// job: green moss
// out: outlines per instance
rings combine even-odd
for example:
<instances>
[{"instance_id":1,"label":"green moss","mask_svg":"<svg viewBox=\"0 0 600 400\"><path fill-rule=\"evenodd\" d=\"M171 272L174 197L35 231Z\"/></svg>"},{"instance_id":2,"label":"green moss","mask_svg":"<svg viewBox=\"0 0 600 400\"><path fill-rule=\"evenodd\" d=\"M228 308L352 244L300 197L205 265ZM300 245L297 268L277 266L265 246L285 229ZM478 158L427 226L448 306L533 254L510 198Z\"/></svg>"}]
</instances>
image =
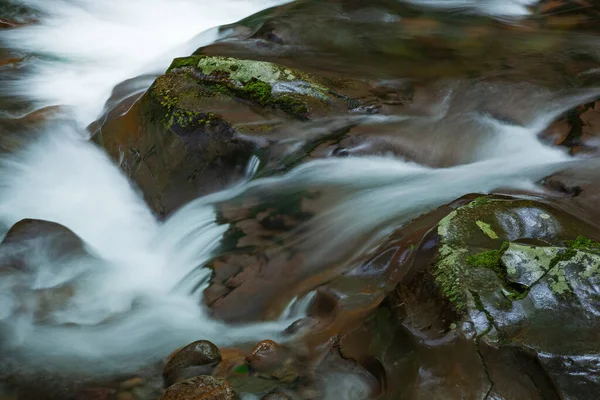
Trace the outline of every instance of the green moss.
<instances>
[{"instance_id":1,"label":"green moss","mask_svg":"<svg viewBox=\"0 0 600 400\"><path fill-rule=\"evenodd\" d=\"M270 105L273 101L272 90L271 85L253 78L252 80L245 85L243 90L252 101L259 104L264 107Z\"/></svg>"},{"instance_id":2,"label":"green moss","mask_svg":"<svg viewBox=\"0 0 600 400\"><path fill-rule=\"evenodd\" d=\"M502 263L501 258L504 253L508 248L509 244L508 242L504 242L499 250L491 250L472 255L467 258L467 263L472 266L477 267L481 267L490 269L494 271L502 280L506 280L506 270Z\"/></svg>"},{"instance_id":3,"label":"green moss","mask_svg":"<svg viewBox=\"0 0 600 400\"><path fill-rule=\"evenodd\" d=\"M298 99L296 99L290 96L282 96L274 100L277 107L288 113L298 117L305 117L308 113L308 109L305 103Z\"/></svg>"},{"instance_id":4,"label":"green moss","mask_svg":"<svg viewBox=\"0 0 600 400\"><path fill-rule=\"evenodd\" d=\"M457 312L462 312L466 310L466 297L464 288L462 284L462 280L464 260L466 253L466 249L455 249L447 245L442 245L439 251L439 257L434 273L435 281L445 298L451 302Z\"/></svg>"},{"instance_id":5,"label":"green moss","mask_svg":"<svg viewBox=\"0 0 600 400\"><path fill-rule=\"evenodd\" d=\"M276 97L272 95L272 88L270 84L253 78L242 89L241 97L245 97L251 101L260 105L263 107L271 107L280 109L290 114L300 118L305 117L308 112L308 108L304 102L293 97L285 95Z\"/></svg>"},{"instance_id":6,"label":"green moss","mask_svg":"<svg viewBox=\"0 0 600 400\"><path fill-rule=\"evenodd\" d=\"M567 241L569 249L586 250L600 250L600 243L597 242L583 236L579 236L573 241Z\"/></svg>"},{"instance_id":7,"label":"green moss","mask_svg":"<svg viewBox=\"0 0 600 400\"><path fill-rule=\"evenodd\" d=\"M475 199L470 203L469 202L469 206L474 207L476 207L487 204L491 202L490 198L486 196L482 196Z\"/></svg>"},{"instance_id":8,"label":"green moss","mask_svg":"<svg viewBox=\"0 0 600 400\"><path fill-rule=\"evenodd\" d=\"M200 61L203 57L204 56L191 56L189 57L175 58L167 70L167 72L177 68L190 67L196 67L199 65Z\"/></svg>"}]
</instances>

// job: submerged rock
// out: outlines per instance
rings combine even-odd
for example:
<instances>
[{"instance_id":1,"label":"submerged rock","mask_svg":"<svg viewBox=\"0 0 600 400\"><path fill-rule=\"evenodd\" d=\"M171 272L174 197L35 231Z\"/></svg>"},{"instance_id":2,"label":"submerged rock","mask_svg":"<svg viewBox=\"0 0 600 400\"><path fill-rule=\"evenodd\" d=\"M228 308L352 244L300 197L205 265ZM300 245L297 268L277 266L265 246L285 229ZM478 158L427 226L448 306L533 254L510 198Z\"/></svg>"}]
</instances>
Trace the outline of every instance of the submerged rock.
<instances>
[{"instance_id":1,"label":"submerged rock","mask_svg":"<svg viewBox=\"0 0 600 400\"><path fill-rule=\"evenodd\" d=\"M213 343L204 340L200 340L186 346L173 355L169 360L163 370L163 376L165 387L168 387L177 382L192 377L202 375L210 375L215 368L221 361L222 358L219 349Z\"/></svg>"},{"instance_id":2,"label":"submerged rock","mask_svg":"<svg viewBox=\"0 0 600 400\"><path fill-rule=\"evenodd\" d=\"M101 261L89 253L83 241L76 234L66 227L50 221L25 219L16 223L6 234L0 245L0 273L3 277L0 288L6 307L0 315L4 317L31 314L33 321L55 323L60 320L60 310L68 307L77 293L76 281L87 275L93 274ZM36 285L36 279L45 274L58 277L44 286Z\"/></svg>"},{"instance_id":3,"label":"submerged rock","mask_svg":"<svg viewBox=\"0 0 600 400\"><path fill-rule=\"evenodd\" d=\"M168 388L160 400L238 400L239 396L225 380L209 376L198 376L175 384Z\"/></svg>"}]
</instances>

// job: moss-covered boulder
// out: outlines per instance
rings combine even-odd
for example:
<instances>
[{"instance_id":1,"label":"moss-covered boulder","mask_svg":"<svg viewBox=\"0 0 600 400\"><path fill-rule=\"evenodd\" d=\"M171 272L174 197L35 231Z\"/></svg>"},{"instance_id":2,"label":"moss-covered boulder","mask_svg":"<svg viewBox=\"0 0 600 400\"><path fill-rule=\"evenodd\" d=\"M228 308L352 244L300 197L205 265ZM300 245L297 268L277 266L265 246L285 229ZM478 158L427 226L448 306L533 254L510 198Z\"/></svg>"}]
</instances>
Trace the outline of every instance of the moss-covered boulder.
<instances>
[{"instance_id":1,"label":"moss-covered boulder","mask_svg":"<svg viewBox=\"0 0 600 400\"><path fill-rule=\"evenodd\" d=\"M202 96L232 99L248 102L271 111L278 110L293 118L304 119L313 116L326 113L336 104L337 100L344 97L328 88L316 77L309 74L273 63L224 57L195 55L174 60L167 72L174 75L183 74L195 81L200 87ZM170 103L165 94L165 104L168 110ZM350 99L346 99L349 106L359 106L352 103Z\"/></svg>"},{"instance_id":2,"label":"moss-covered boulder","mask_svg":"<svg viewBox=\"0 0 600 400\"><path fill-rule=\"evenodd\" d=\"M437 231L439 238L439 255L431 270L435 284L442 296L456 313L454 320L448 320L448 329L456 329L487 349L502 349L510 345L533 353L546 376L555 383L555 397L560 398L592 398L588 393L599 393L600 386L595 377L594 364L598 362L597 351L599 314L598 303L600 276L600 244L586 236L598 236L596 229L550 206L528 200L481 198L454 211L440 222Z\"/></svg>"},{"instance_id":3,"label":"moss-covered boulder","mask_svg":"<svg viewBox=\"0 0 600 400\"><path fill-rule=\"evenodd\" d=\"M174 60L164 76L159 77L139 100L130 99L109 114L95 138L121 165L140 187L150 205L160 214L167 214L195 197L222 189L248 175L247 169L255 155L265 160L276 158L286 165L295 163L310 151L320 139L303 135L300 147L295 142L283 148L270 151L273 143L289 138L289 132L275 132L272 126L286 120L286 130L292 129L289 124L302 124L311 119L335 113L347 113L359 103L327 87L325 80L296 70L271 63L222 57L192 56ZM320 128L316 135L328 137L329 131Z\"/></svg>"}]
</instances>

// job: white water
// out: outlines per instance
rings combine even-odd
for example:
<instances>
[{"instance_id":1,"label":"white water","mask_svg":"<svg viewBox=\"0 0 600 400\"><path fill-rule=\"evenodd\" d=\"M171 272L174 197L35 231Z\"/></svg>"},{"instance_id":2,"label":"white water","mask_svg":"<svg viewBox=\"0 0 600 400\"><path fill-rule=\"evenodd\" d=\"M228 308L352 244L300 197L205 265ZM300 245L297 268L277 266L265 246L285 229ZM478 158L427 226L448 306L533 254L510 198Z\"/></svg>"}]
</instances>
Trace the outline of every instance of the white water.
<instances>
[{"instance_id":1,"label":"white water","mask_svg":"<svg viewBox=\"0 0 600 400\"><path fill-rule=\"evenodd\" d=\"M3 44L41 56L33 62L33 73L5 88L12 94L19 94L36 101L38 106L59 105L69 108L78 122L89 123L99 115L114 86L125 80L144 74L160 74L167 68L173 58L190 54L199 47L211 43L220 37L217 30L212 28L235 22L268 7L288 2L290 0L225 0L216 2L208 0L13 0L38 10L42 13L39 24L3 33Z\"/></svg>"},{"instance_id":2,"label":"white water","mask_svg":"<svg viewBox=\"0 0 600 400\"><path fill-rule=\"evenodd\" d=\"M521 18L530 14L529 7L537 4L540 0L404 0L406 2L428 7L467 12L491 16L500 19Z\"/></svg>"},{"instance_id":3,"label":"white water","mask_svg":"<svg viewBox=\"0 0 600 400\"><path fill-rule=\"evenodd\" d=\"M115 84L141 74L164 70L174 55L184 55L217 38L216 30L205 31L219 24L232 22L281 1L222 0L218 2L183 0L19 0L45 12L40 24L5 33L2 40L27 51L49 55L44 62L37 61L33 72L6 89L42 105L61 105L69 107L76 126L50 125L39 135L40 139L20 153L0 161L0 222L7 227L24 218L37 218L58 222L81 236L93 256L68 261L53 259L41 241L38 249L28 257L37 268L32 276L2 280L0 319L12 350L32 363L21 362L25 368L68 369L97 373L129 370L200 337L220 344L277 337L279 332L301 314L293 306L287 309L282 320L235 328L210 319L194 297L188 295L189 289L204 281L209 271L196 268L210 258L227 226L216 226L213 203L243 195L257 188L283 191L316 185L344 189L347 195L309 223L311 235L298 239L317 249L308 260L318 268L327 255L345 246L363 252L370 243L348 245L365 233L381 229L387 224L394 226L466 193L490 191L499 187L533 189L533 182L573 161L561 151L544 147L535 136L559 110L538 113L529 125L518 127L476 117L483 137L469 163L446 169L433 169L391 158L374 157L320 160L305 164L285 176L253 182L194 201L163 223L158 222L114 163L97 148L81 139L83 127L97 117ZM45 324L32 320L36 304L20 304L22 298L41 288L50 288L66 282L75 286L75 294L66 305L57 308ZM509 8L493 8L506 2L459 3L487 13L523 15L525 1L514 1ZM256 166L249 166L248 175L252 175Z\"/></svg>"}]
</instances>

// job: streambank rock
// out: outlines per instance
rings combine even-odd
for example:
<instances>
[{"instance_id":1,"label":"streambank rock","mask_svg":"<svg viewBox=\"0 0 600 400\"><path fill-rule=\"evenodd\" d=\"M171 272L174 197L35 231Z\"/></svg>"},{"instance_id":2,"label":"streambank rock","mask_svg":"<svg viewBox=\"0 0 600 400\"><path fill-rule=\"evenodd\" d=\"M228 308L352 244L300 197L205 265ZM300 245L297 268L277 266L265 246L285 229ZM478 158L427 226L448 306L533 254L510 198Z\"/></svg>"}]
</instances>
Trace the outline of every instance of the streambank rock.
<instances>
[{"instance_id":1,"label":"streambank rock","mask_svg":"<svg viewBox=\"0 0 600 400\"><path fill-rule=\"evenodd\" d=\"M540 133L540 137L544 140L552 144L569 148L572 154L579 155L597 155L600 151L600 99L598 99L578 106L566 112L554 121L550 126Z\"/></svg>"},{"instance_id":2,"label":"streambank rock","mask_svg":"<svg viewBox=\"0 0 600 400\"><path fill-rule=\"evenodd\" d=\"M233 389L225 380L209 376L198 376L175 384L168 388L160 400L239 400L239 397Z\"/></svg>"},{"instance_id":3,"label":"streambank rock","mask_svg":"<svg viewBox=\"0 0 600 400\"><path fill-rule=\"evenodd\" d=\"M143 97L122 115L110 115L96 136L96 141L102 144L113 157L119 160L122 167L137 183L154 209L163 214L168 214L184 203L198 196L222 189L253 172L247 170L252 157L258 155L262 160L277 157L286 165L305 155L306 149L295 144L290 155L288 145L270 155L269 144L285 137L272 134L272 125L284 121L301 123L313 118L337 112L347 112L359 104L334 91L318 78L296 70L271 63L213 56L192 56L174 60L165 75L158 78ZM303 138L311 149L312 139ZM318 132L326 137L330 132Z\"/></svg>"},{"instance_id":4,"label":"streambank rock","mask_svg":"<svg viewBox=\"0 0 600 400\"><path fill-rule=\"evenodd\" d=\"M579 30L584 31L597 32L597 21L600 16L600 8L596 2L592 0L542 0L532 7L534 12L533 20L539 21L541 26L546 28L562 30Z\"/></svg>"},{"instance_id":5,"label":"streambank rock","mask_svg":"<svg viewBox=\"0 0 600 400\"><path fill-rule=\"evenodd\" d=\"M202 340L191 343L174 354L168 361L163 370L163 376L165 387L168 387L175 383L188 378L201 375L210 375L222 359L221 354L217 346L208 341Z\"/></svg>"}]
</instances>

